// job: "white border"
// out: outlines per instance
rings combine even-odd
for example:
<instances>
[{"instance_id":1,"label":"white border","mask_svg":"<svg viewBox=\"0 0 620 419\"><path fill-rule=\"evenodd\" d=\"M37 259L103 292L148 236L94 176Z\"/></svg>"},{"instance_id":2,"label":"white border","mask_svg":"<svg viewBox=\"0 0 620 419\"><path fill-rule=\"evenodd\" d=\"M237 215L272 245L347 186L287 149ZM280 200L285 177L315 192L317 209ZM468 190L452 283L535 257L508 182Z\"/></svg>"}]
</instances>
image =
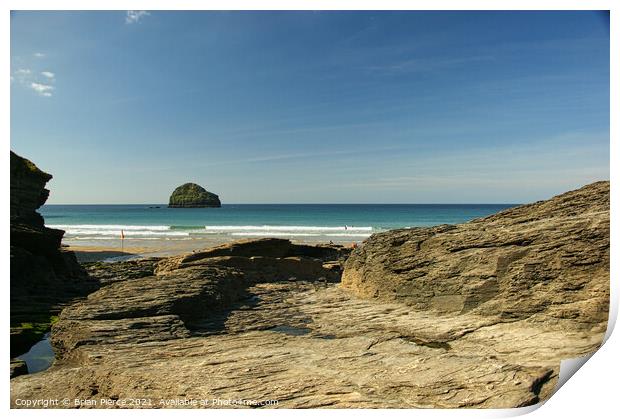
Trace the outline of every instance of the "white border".
<instances>
[{"instance_id":1,"label":"white border","mask_svg":"<svg viewBox=\"0 0 620 419\"><path fill-rule=\"evenodd\" d=\"M2 106L0 116L5 152L0 154L4 167L2 178L6 197L10 188L9 184L10 92L10 10L220 10L397 10L611 10L611 113L611 163L612 211L611 248L612 308L610 315L610 325L616 322L618 303L618 270L616 261L620 260L616 244L618 239L618 225L615 217L618 206L617 182L618 138L618 103L620 96L618 82L620 45L618 41L620 21L620 2L597 0L592 1L576 0L536 0L504 1L480 0L471 1L447 0L427 1L415 0L405 1L391 0L373 1L361 0L353 1L331 0L280 1L274 0L257 1L241 0L217 1L183 0L179 1L145 0L122 1L116 0L91 0L84 2L69 0L48 1L42 0L4 0L2 4L3 13L0 21L2 60L0 91ZM619 344L617 334L611 334L603 347L543 407L531 413L531 417L554 417L558 416L579 417L608 417L610 412L617 412L617 384ZM381 415L408 418L413 417L500 417L521 414L533 409L501 410L323 410L319 414L330 416L354 416L360 418ZM2 282L5 314L0 318L5 332L1 335L4 359L8 360L9 253L8 199L2 208L2 216L5 221L2 225ZM290 411L260 410L238 411L229 410L211 411L183 411L188 415L228 417L246 416L251 417L271 417L291 413ZM103 410L89 411L48 411L43 414L52 417L62 417L87 414L94 417L107 417L113 412ZM8 365L6 361L2 384L3 393L2 410L9 410ZM13 417L40 416L42 412L11 410L8 414ZM294 415L301 417L310 417L316 415L315 411L295 410ZM129 410L120 410L112 413L122 416L134 416L142 413ZM157 416L178 413L178 411L149 411L148 415Z\"/></svg>"}]
</instances>

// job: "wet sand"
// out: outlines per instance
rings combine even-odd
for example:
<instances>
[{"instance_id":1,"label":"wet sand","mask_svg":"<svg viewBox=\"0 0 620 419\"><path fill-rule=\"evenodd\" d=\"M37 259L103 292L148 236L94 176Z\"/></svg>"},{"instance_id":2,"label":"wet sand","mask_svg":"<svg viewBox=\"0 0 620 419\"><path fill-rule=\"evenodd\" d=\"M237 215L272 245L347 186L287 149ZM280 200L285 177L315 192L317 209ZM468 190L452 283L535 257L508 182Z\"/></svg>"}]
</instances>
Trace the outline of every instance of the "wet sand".
<instances>
[{"instance_id":1,"label":"wet sand","mask_svg":"<svg viewBox=\"0 0 620 419\"><path fill-rule=\"evenodd\" d=\"M73 251L75 253L76 257L80 263L112 260L116 258L123 258L144 257L143 253L139 251L119 251L107 248L81 247L70 247L66 249Z\"/></svg>"}]
</instances>

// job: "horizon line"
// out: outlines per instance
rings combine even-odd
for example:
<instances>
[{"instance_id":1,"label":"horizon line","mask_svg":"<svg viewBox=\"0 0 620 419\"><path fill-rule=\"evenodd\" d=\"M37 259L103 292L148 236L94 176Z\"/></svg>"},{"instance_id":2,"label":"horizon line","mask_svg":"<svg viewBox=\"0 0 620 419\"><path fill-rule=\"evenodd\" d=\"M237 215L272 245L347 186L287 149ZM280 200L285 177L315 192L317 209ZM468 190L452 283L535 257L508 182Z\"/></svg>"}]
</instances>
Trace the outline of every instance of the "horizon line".
<instances>
[{"instance_id":1,"label":"horizon line","mask_svg":"<svg viewBox=\"0 0 620 419\"><path fill-rule=\"evenodd\" d=\"M523 205L526 203L512 203L490 202L482 202L444 203L407 203L404 202L400 203L231 203L221 204L222 206L237 205ZM109 204L95 203L46 203L40 207L57 205L72 206L77 206L81 205L86 206L102 205L113 206L125 206L129 205L150 206L157 206L165 208L168 208L168 204L154 203L113 203ZM170 208L173 209L194 209L209 208L216 209L220 207L190 207L188 208ZM532 201L531 203L538 202L536 201Z\"/></svg>"}]
</instances>

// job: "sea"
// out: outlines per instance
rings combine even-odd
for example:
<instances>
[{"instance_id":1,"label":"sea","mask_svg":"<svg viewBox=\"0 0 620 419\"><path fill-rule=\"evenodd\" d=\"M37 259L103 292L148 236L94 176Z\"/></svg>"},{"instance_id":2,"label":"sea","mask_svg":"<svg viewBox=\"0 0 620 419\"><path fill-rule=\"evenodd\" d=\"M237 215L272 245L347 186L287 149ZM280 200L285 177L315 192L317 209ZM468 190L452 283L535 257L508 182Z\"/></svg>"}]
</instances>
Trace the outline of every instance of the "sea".
<instances>
[{"instance_id":1,"label":"sea","mask_svg":"<svg viewBox=\"0 0 620 419\"><path fill-rule=\"evenodd\" d=\"M64 241L76 245L86 243L93 245L115 242L123 237L124 242L156 240L161 241L177 241L215 238L221 242L242 238L276 237L308 242L360 242L375 233L397 228L432 226L442 224L455 224L486 216L514 206L517 204L295 204L225 204L220 208L169 208L164 204L144 204L140 205L44 205L40 210L48 227L65 230Z\"/></svg>"}]
</instances>

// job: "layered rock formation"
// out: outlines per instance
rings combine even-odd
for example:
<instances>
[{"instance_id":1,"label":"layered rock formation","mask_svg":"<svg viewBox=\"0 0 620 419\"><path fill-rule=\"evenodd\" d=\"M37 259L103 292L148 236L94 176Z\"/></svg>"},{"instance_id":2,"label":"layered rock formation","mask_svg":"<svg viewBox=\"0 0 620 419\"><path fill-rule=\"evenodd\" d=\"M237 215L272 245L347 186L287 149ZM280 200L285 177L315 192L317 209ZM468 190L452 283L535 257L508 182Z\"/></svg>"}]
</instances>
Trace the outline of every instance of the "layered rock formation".
<instances>
[{"instance_id":1,"label":"layered rock formation","mask_svg":"<svg viewBox=\"0 0 620 419\"><path fill-rule=\"evenodd\" d=\"M101 279L103 287L84 300L64 309L52 332L52 342L59 358L49 370L11 380L11 404L17 399L63 399L85 400L79 407L335 407L339 408L388 407L486 407L501 408L531 405L549 397L557 380L560 360L590 353L599 346L605 329L609 279L608 183L599 183L548 201L514 209L460 226L401 230L373 236L347 260L342 287L337 281L348 250L337 246L301 246L279 239L248 240L178 257L118 263L111 270L98 263L89 266L91 274ZM195 405L181 404L188 400L198 401ZM113 404L97 404L103 398ZM260 403L276 399L278 404Z\"/></svg>"},{"instance_id":2,"label":"layered rock formation","mask_svg":"<svg viewBox=\"0 0 620 419\"><path fill-rule=\"evenodd\" d=\"M605 330L609 305L609 253L610 249L609 182L599 182L548 200L507 210L497 214L460 225L396 230L374 235L352 254L347 263L342 282L344 287L361 297L403 302L415 309L454 314L468 313L510 321L527 319L553 326L559 324L575 330Z\"/></svg>"},{"instance_id":3,"label":"layered rock formation","mask_svg":"<svg viewBox=\"0 0 620 419\"><path fill-rule=\"evenodd\" d=\"M172 344L170 350L184 352L179 345L195 342L192 336L216 334L222 325L215 320L238 303L252 298L251 288L263 282L300 284L308 280L325 284L339 280L341 266L350 251L340 246L317 246L295 245L288 240L276 239L261 239L241 241L202 252L159 260L154 258L113 264L111 271L118 273L112 278L102 264L90 264L88 269L92 277L98 279L103 287L83 301L66 308L53 328L52 340L58 359L52 368L40 374L16 378L14 396L28 398L34 394L61 394L81 397L85 394L104 396L108 378L102 378L100 373L111 374L110 365L101 364L97 352L101 350L127 348L138 352L143 349L147 351L167 342ZM118 353L104 362L116 359L130 362ZM45 376L44 388L34 383ZM58 380L64 380L66 384L57 388ZM134 384L124 383L128 390ZM113 393L122 389L108 389ZM265 256L250 256L258 253Z\"/></svg>"},{"instance_id":4,"label":"layered rock formation","mask_svg":"<svg viewBox=\"0 0 620 419\"><path fill-rule=\"evenodd\" d=\"M174 190L170 197L168 208L192 208L215 207L221 207L221 204L218 195L215 194L206 190L202 187L194 183L185 183Z\"/></svg>"},{"instance_id":5,"label":"layered rock formation","mask_svg":"<svg viewBox=\"0 0 620 419\"><path fill-rule=\"evenodd\" d=\"M73 253L61 250L62 230L46 228L42 216L35 211L48 199L49 191L43 187L53 177L39 169L31 162L11 152L10 163L10 210L10 238L11 326L11 357L16 356L27 351L33 343L39 340L49 327L51 316L59 311L61 305L77 295L89 292L96 288L96 284L89 280L86 274L77 262Z\"/></svg>"}]
</instances>

